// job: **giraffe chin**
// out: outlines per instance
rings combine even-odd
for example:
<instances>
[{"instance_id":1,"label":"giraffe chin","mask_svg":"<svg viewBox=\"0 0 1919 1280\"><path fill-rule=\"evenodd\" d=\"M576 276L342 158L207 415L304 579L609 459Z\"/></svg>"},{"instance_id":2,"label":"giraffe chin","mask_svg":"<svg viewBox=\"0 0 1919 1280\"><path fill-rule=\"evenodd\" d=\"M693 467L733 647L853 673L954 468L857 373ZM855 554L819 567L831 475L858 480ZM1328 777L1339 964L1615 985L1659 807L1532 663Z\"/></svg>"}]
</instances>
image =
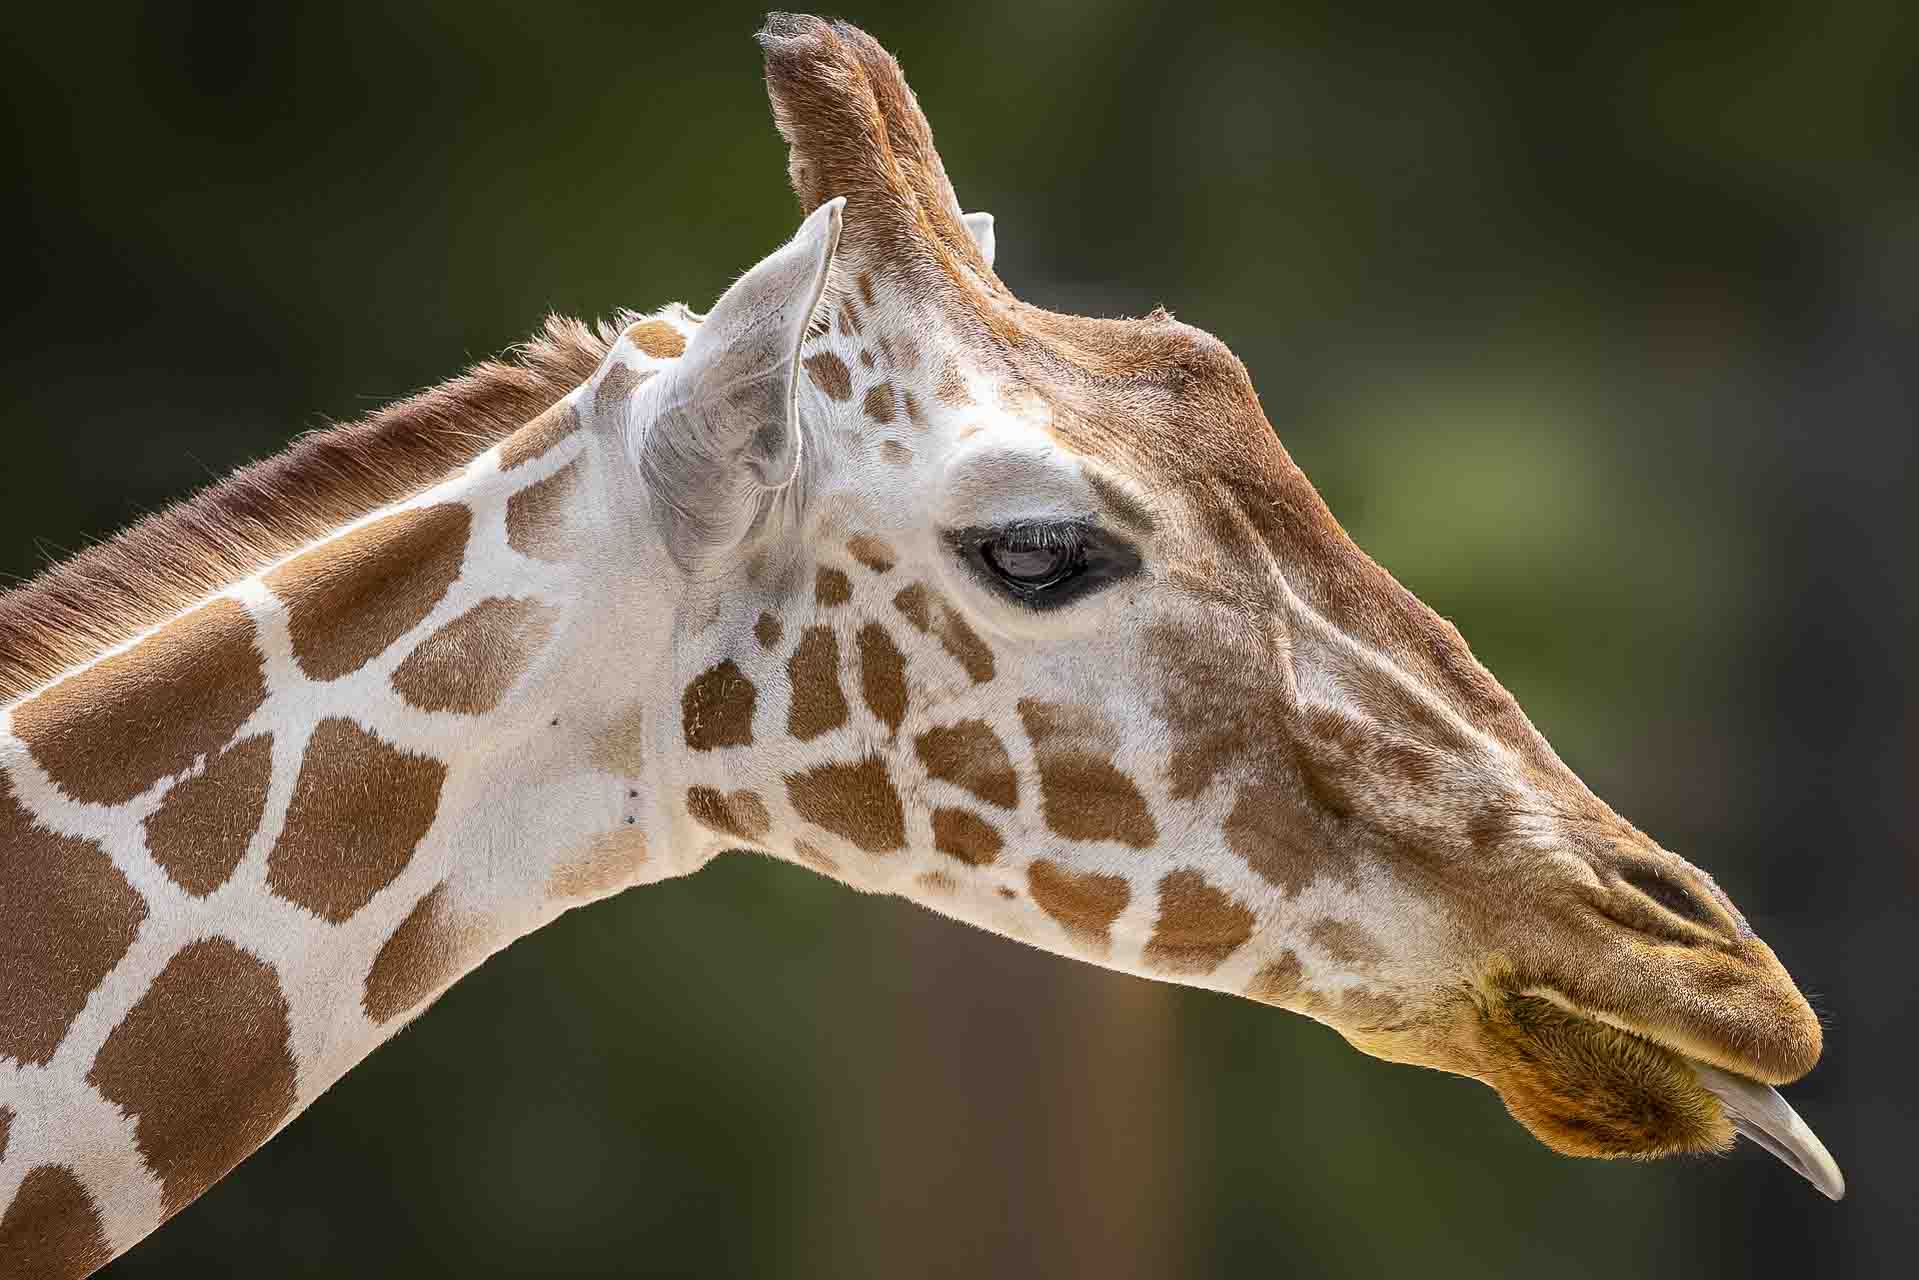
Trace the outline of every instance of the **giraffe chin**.
<instances>
[{"instance_id":1,"label":"giraffe chin","mask_svg":"<svg viewBox=\"0 0 1919 1280\"><path fill-rule=\"evenodd\" d=\"M1844 1175L1813 1131L1773 1087L1687 1054L1645 1034L1569 1007L1563 999L1531 991L1503 993L1479 1002L1471 1074L1493 1087L1514 1117L1547 1146L1564 1154L1605 1158L1653 1158L1682 1153L1724 1153L1741 1135L1763 1147L1833 1201L1845 1195Z\"/></svg>"}]
</instances>

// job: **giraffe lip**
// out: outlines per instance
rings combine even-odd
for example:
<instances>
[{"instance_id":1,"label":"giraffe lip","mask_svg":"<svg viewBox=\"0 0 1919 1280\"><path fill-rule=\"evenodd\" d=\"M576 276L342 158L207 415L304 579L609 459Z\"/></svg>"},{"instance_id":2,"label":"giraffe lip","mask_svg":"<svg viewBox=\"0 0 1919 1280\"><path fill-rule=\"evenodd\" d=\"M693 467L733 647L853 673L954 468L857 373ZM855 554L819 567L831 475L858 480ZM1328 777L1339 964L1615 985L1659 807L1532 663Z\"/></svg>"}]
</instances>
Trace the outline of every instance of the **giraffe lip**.
<instances>
[{"instance_id":1,"label":"giraffe lip","mask_svg":"<svg viewBox=\"0 0 1919 1280\"><path fill-rule=\"evenodd\" d=\"M1614 1028L1674 1054L1693 1070L1702 1087L1717 1097L1736 1132L1766 1150L1828 1197L1837 1202L1846 1191L1844 1175L1820 1139L1776 1089L1745 1074L1706 1061L1670 1038L1581 1004L1555 987L1534 985L1520 993L1545 998L1570 1013Z\"/></svg>"},{"instance_id":2,"label":"giraffe lip","mask_svg":"<svg viewBox=\"0 0 1919 1280\"><path fill-rule=\"evenodd\" d=\"M1843 1198L1846 1190L1844 1175L1817 1135L1774 1088L1691 1058L1686 1058L1703 1087L1718 1097L1736 1131L1772 1154L1834 1202Z\"/></svg>"}]
</instances>

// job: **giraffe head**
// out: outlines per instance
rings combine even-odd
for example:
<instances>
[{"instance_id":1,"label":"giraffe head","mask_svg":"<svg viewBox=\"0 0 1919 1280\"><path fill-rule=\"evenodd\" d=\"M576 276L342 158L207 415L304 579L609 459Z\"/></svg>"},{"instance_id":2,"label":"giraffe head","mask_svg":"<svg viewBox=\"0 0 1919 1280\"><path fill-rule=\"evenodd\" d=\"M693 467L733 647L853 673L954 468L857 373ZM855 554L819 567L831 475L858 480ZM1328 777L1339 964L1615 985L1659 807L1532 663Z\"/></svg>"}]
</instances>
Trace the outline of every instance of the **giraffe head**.
<instances>
[{"instance_id":1,"label":"giraffe head","mask_svg":"<svg viewBox=\"0 0 1919 1280\"><path fill-rule=\"evenodd\" d=\"M995 274L992 219L963 214L899 66L862 31L816 19L775 16L761 36L773 106L806 220L797 237L724 295L675 363L621 410L657 528L685 582L674 789L690 836L712 850L749 845L1071 957L1236 994L1317 1017L1367 1053L1468 1075L1491 1085L1535 1136L1562 1153L1622 1157L1723 1149L1744 1131L1832 1195L1843 1187L1832 1159L1770 1086L1802 1076L1820 1057L1821 1027L1789 976L1710 877L1613 814L1558 758L1462 638L1353 545L1279 443L1239 362L1218 340L1163 313L1120 321L1058 315L1019 301Z\"/></svg>"}]
</instances>

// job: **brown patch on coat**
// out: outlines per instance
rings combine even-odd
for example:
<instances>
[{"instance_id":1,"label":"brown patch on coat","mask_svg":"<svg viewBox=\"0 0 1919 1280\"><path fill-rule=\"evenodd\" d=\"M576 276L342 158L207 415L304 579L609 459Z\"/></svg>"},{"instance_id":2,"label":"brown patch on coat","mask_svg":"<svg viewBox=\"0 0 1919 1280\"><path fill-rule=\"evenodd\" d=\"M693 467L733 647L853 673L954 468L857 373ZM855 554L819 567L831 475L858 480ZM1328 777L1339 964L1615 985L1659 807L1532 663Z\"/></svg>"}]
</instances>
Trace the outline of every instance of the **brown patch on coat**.
<instances>
[{"instance_id":1,"label":"brown patch on coat","mask_svg":"<svg viewBox=\"0 0 1919 1280\"><path fill-rule=\"evenodd\" d=\"M884 440L880 448L882 460L891 465L900 466L909 466L914 460L913 450L902 443L894 440Z\"/></svg>"},{"instance_id":2,"label":"brown patch on coat","mask_svg":"<svg viewBox=\"0 0 1919 1280\"><path fill-rule=\"evenodd\" d=\"M1350 865L1332 840L1317 837L1315 825L1305 820L1291 788L1278 779L1262 778L1243 786L1222 827L1228 847L1265 880L1292 897L1324 875L1349 879Z\"/></svg>"},{"instance_id":3,"label":"brown patch on coat","mask_svg":"<svg viewBox=\"0 0 1919 1280\"><path fill-rule=\"evenodd\" d=\"M573 548L570 538L569 505L580 487L580 463L573 462L550 476L511 495L507 502L506 525L508 544L514 550L529 558L558 563L570 558Z\"/></svg>"},{"instance_id":4,"label":"brown patch on coat","mask_svg":"<svg viewBox=\"0 0 1919 1280\"><path fill-rule=\"evenodd\" d=\"M788 672L792 691L787 730L796 738L806 741L847 724L849 708L840 684L840 658L836 634L830 626L812 626L805 630L788 663Z\"/></svg>"},{"instance_id":5,"label":"brown patch on coat","mask_svg":"<svg viewBox=\"0 0 1919 1280\"><path fill-rule=\"evenodd\" d=\"M246 578L344 525L422 491L527 424L591 374L617 334L617 327L594 327L554 317L540 336L516 351L516 364L489 363L357 423L308 434L284 454L241 471L11 591L0 592L0 702L16 698L183 613L230 584Z\"/></svg>"},{"instance_id":6,"label":"brown patch on coat","mask_svg":"<svg viewBox=\"0 0 1919 1280\"><path fill-rule=\"evenodd\" d=\"M456 970L455 933L446 904L447 886L443 880L422 896L380 948L363 982L362 1008L374 1023L383 1023L419 1004L431 991L451 978Z\"/></svg>"},{"instance_id":7,"label":"brown patch on coat","mask_svg":"<svg viewBox=\"0 0 1919 1280\"><path fill-rule=\"evenodd\" d=\"M561 861L547 877L547 897L568 902L587 902L627 887L640 864L647 861L647 834L636 825L601 832L576 857Z\"/></svg>"},{"instance_id":8,"label":"brown patch on coat","mask_svg":"<svg viewBox=\"0 0 1919 1280\"><path fill-rule=\"evenodd\" d=\"M118 805L144 792L162 778L182 772L199 758L223 747L267 697L262 659L254 645L254 627L243 606L230 599L215 599L166 625L127 651L115 654L71 675L12 708L12 730L59 788L77 801Z\"/></svg>"},{"instance_id":9,"label":"brown patch on coat","mask_svg":"<svg viewBox=\"0 0 1919 1280\"><path fill-rule=\"evenodd\" d=\"M954 407L964 407L972 404L973 400L956 360L949 355L944 359L935 388L935 395L942 403Z\"/></svg>"},{"instance_id":10,"label":"brown patch on coat","mask_svg":"<svg viewBox=\"0 0 1919 1280\"><path fill-rule=\"evenodd\" d=\"M1209 975L1250 939L1255 922L1254 913L1227 893L1211 885L1198 870L1184 869L1169 873L1159 882L1159 905L1154 931L1144 950L1143 959L1150 966L1163 972L1182 975Z\"/></svg>"},{"instance_id":11,"label":"brown patch on coat","mask_svg":"<svg viewBox=\"0 0 1919 1280\"><path fill-rule=\"evenodd\" d=\"M935 636L949 655L956 659L975 683L986 683L995 677L995 663L992 651L972 629L960 612L949 604L941 594L920 583L913 583L894 596L894 606L918 630Z\"/></svg>"},{"instance_id":12,"label":"brown patch on coat","mask_svg":"<svg viewBox=\"0 0 1919 1280\"><path fill-rule=\"evenodd\" d=\"M1194 799L1217 779L1244 766L1260 765L1270 755L1292 714L1288 696L1279 688L1269 693L1252 690L1232 660L1220 657L1220 638L1207 629L1160 622L1149 630L1147 654L1164 677L1155 708L1171 730L1167 770L1173 799ZM1277 684L1280 655L1271 654L1272 678Z\"/></svg>"},{"instance_id":13,"label":"brown patch on coat","mask_svg":"<svg viewBox=\"0 0 1919 1280\"><path fill-rule=\"evenodd\" d=\"M889 383L880 383L869 389L863 401L864 412L875 421L883 425L891 422L896 415L893 390Z\"/></svg>"},{"instance_id":14,"label":"brown patch on coat","mask_svg":"<svg viewBox=\"0 0 1919 1280\"><path fill-rule=\"evenodd\" d=\"M505 440L500 449L499 466L502 471L511 470L543 456L553 447L579 430L583 423L572 401L562 401L551 406Z\"/></svg>"},{"instance_id":15,"label":"brown patch on coat","mask_svg":"<svg viewBox=\"0 0 1919 1280\"><path fill-rule=\"evenodd\" d=\"M0 1164L4 1163L7 1148L10 1135L10 1127L15 1115L12 1109L4 1105L0 1105Z\"/></svg>"},{"instance_id":16,"label":"brown patch on coat","mask_svg":"<svg viewBox=\"0 0 1919 1280\"><path fill-rule=\"evenodd\" d=\"M923 411L917 398L911 390L902 390L901 394L902 406L907 422L914 427L924 429L926 422Z\"/></svg>"},{"instance_id":17,"label":"brown patch on coat","mask_svg":"<svg viewBox=\"0 0 1919 1280\"><path fill-rule=\"evenodd\" d=\"M1127 880L1118 876L1075 872L1043 858L1034 862L1028 869L1028 887L1034 901L1076 941L1101 948L1110 945L1110 927L1130 902L1131 892Z\"/></svg>"},{"instance_id":18,"label":"brown patch on coat","mask_svg":"<svg viewBox=\"0 0 1919 1280\"><path fill-rule=\"evenodd\" d=\"M916 737L914 750L931 777L962 787L988 803L1007 809L1018 807L1018 781L1008 751L997 733L983 720L975 719L930 729Z\"/></svg>"},{"instance_id":19,"label":"brown patch on coat","mask_svg":"<svg viewBox=\"0 0 1919 1280\"><path fill-rule=\"evenodd\" d=\"M1385 952L1366 929L1350 922L1329 918L1323 918L1314 922L1309 931L1309 937L1336 963L1350 971L1365 971L1376 967L1385 957Z\"/></svg>"},{"instance_id":20,"label":"brown patch on coat","mask_svg":"<svg viewBox=\"0 0 1919 1280\"><path fill-rule=\"evenodd\" d=\"M603 418L624 404L636 388L656 373L651 369L642 374L623 362L617 361L607 366L594 391L593 412L596 419Z\"/></svg>"},{"instance_id":21,"label":"brown patch on coat","mask_svg":"<svg viewBox=\"0 0 1919 1280\"><path fill-rule=\"evenodd\" d=\"M881 360L891 369L895 364L895 357L892 345L887 335L881 334L876 336L876 342L879 349Z\"/></svg>"},{"instance_id":22,"label":"brown patch on coat","mask_svg":"<svg viewBox=\"0 0 1919 1280\"><path fill-rule=\"evenodd\" d=\"M833 567L821 567L817 572L815 586L815 601L818 606L824 608L836 607L847 603L851 597L850 581L845 573Z\"/></svg>"},{"instance_id":23,"label":"brown patch on coat","mask_svg":"<svg viewBox=\"0 0 1919 1280\"><path fill-rule=\"evenodd\" d=\"M422 896L378 952L363 982L362 1006L367 1016L378 1025L417 1009L428 996L457 977L480 943L484 931L470 925L463 927L454 919L449 905L446 882L442 881Z\"/></svg>"},{"instance_id":24,"label":"brown patch on coat","mask_svg":"<svg viewBox=\"0 0 1919 1280\"><path fill-rule=\"evenodd\" d=\"M73 1171L65 1165L42 1164L27 1172L0 1221L0 1274L36 1280L79 1280L112 1260L96 1202Z\"/></svg>"},{"instance_id":25,"label":"brown patch on coat","mask_svg":"<svg viewBox=\"0 0 1919 1280\"><path fill-rule=\"evenodd\" d=\"M755 638L763 649L772 650L778 646L783 636L783 625L780 620L770 612L762 611L757 620L754 629Z\"/></svg>"},{"instance_id":26,"label":"brown patch on coat","mask_svg":"<svg viewBox=\"0 0 1919 1280\"><path fill-rule=\"evenodd\" d=\"M1157 842L1156 824L1134 781L1112 763L1109 728L1092 713L1032 699L1021 699L1016 705L1034 746L1040 775L1043 814L1050 829L1069 840L1115 840L1141 849Z\"/></svg>"},{"instance_id":27,"label":"brown patch on coat","mask_svg":"<svg viewBox=\"0 0 1919 1280\"><path fill-rule=\"evenodd\" d=\"M634 347L644 354L657 359L676 359L683 355L687 346L685 336L672 325L660 319L649 319L635 324L627 329L625 335Z\"/></svg>"},{"instance_id":28,"label":"brown patch on coat","mask_svg":"<svg viewBox=\"0 0 1919 1280\"><path fill-rule=\"evenodd\" d=\"M1297 954L1287 949L1279 959L1262 966L1255 974L1243 993L1249 998L1278 1007L1292 1007L1298 1002L1303 984L1303 968Z\"/></svg>"},{"instance_id":29,"label":"brown patch on coat","mask_svg":"<svg viewBox=\"0 0 1919 1280\"><path fill-rule=\"evenodd\" d=\"M760 840L770 831L770 817L764 803L755 792L741 790L726 794L709 787L695 786L689 788L686 795L686 806L689 814L702 825L719 833L749 840Z\"/></svg>"},{"instance_id":30,"label":"brown patch on coat","mask_svg":"<svg viewBox=\"0 0 1919 1280\"><path fill-rule=\"evenodd\" d=\"M302 670L313 680L332 680L358 670L427 617L461 572L472 519L465 504L444 503L429 507L398 512L351 531L293 559L265 576L265 584L284 602L294 655Z\"/></svg>"},{"instance_id":31,"label":"brown patch on coat","mask_svg":"<svg viewBox=\"0 0 1919 1280\"><path fill-rule=\"evenodd\" d=\"M58 834L40 825L15 797L9 775L0 768L0 1056L28 1066L47 1064L93 991L131 947L149 910L145 901L96 842Z\"/></svg>"},{"instance_id":32,"label":"brown patch on coat","mask_svg":"<svg viewBox=\"0 0 1919 1280\"><path fill-rule=\"evenodd\" d=\"M345 718L331 717L319 721L308 743L281 833L267 861L267 885L275 894L337 924L351 917L400 874L434 822L447 769L442 762L392 746Z\"/></svg>"},{"instance_id":33,"label":"brown patch on coat","mask_svg":"<svg viewBox=\"0 0 1919 1280\"><path fill-rule=\"evenodd\" d=\"M955 808L939 807L932 812L932 827L936 849L970 866L987 866L993 864L1004 847L1003 840L997 828L970 811Z\"/></svg>"},{"instance_id":34,"label":"brown patch on coat","mask_svg":"<svg viewBox=\"0 0 1919 1280\"><path fill-rule=\"evenodd\" d=\"M957 891L959 887L958 882L949 874L939 871L920 872L915 878L915 883L928 892L942 896L949 895Z\"/></svg>"},{"instance_id":35,"label":"brown patch on coat","mask_svg":"<svg viewBox=\"0 0 1919 1280\"><path fill-rule=\"evenodd\" d=\"M814 384L831 400L842 402L849 400L852 394L852 379L851 372L843 361L835 354L829 351L821 351L805 358L802 363Z\"/></svg>"},{"instance_id":36,"label":"brown patch on coat","mask_svg":"<svg viewBox=\"0 0 1919 1280\"><path fill-rule=\"evenodd\" d=\"M243 858L260 823L272 774L272 735L263 733L243 740L208 761L204 772L175 784L157 809L144 820L147 848L157 864L188 894L203 898L225 883Z\"/></svg>"},{"instance_id":37,"label":"brown patch on coat","mask_svg":"<svg viewBox=\"0 0 1919 1280\"><path fill-rule=\"evenodd\" d=\"M905 847L905 818L901 802L883 761L870 754L854 764L829 764L785 777L789 799L798 815L809 823L839 835L867 853L884 854Z\"/></svg>"},{"instance_id":38,"label":"brown patch on coat","mask_svg":"<svg viewBox=\"0 0 1919 1280\"><path fill-rule=\"evenodd\" d=\"M549 875L545 888L547 898L578 902L601 898L619 890L632 881L638 867L647 859L649 848L645 833L636 826L623 826L596 836L579 855L560 862Z\"/></svg>"},{"instance_id":39,"label":"brown patch on coat","mask_svg":"<svg viewBox=\"0 0 1919 1280\"><path fill-rule=\"evenodd\" d=\"M533 600L489 596L427 637L392 673L391 685L409 704L424 711L476 715L494 710L548 641L558 618L558 610Z\"/></svg>"},{"instance_id":40,"label":"brown patch on coat","mask_svg":"<svg viewBox=\"0 0 1919 1280\"><path fill-rule=\"evenodd\" d=\"M920 352L917 342L910 334L901 334L893 337L892 341L896 360L900 369L909 372L917 368L920 360Z\"/></svg>"},{"instance_id":41,"label":"brown patch on coat","mask_svg":"<svg viewBox=\"0 0 1919 1280\"><path fill-rule=\"evenodd\" d=\"M885 628L870 621L859 630L857 641L861 662L862 695L869 710L893 732L897 732L907 711L908 694L905 676L905 660Z\"/></svg>"},{"instance_id":42,"label":"brown patch on coat","mask_svg":"<svg viewBox=\"0 0 1919 1280\"><path fill-rule=\"evenodd\" d=\"M273 966L222 937L191 942L176 954L102 1045L87 1075L88 1082L136 1123L136 1146L163 1188L163 1214L170 1216L217 1181L274 1133L296 1102L296 1067L291 1053L288 1005Z\"/></svg>"},{"instance_id":43,"label":"brown patch on coat","mask_svg":"<svg viewBox=\"0 0 1919 1280\"><path fill-rule=\"evenodd\" d=\"M870 371L876 369L876 361L871 351L863 348L858 353L859 361L864 368Z\"/></svg>"},{"instance_id":44,"label":"brown patch on coat","mask_svg":"<svg viewBox=\"0 0 1919 1280\"><path fill-rule=\"evenodd\" d=\"M875 295L870 272L860 271L855 279L860 297L866 306L870 308L876 306Z\"/></svg>"},{"instance_id":45,"label":"brown patch on coat","mask_svg":"<svg viewBox=\"0 0 1919 1280\"><path fill-rule=\"evenodd\" d=\"M682 698L684 739L690 749L704 751L726 747L751 745L753 741L753 719L757 690L730 658L705 671L687 686Z\"/></svg>"},{"instance_id":46,"label":"brown patch on coat","mask_svg":"<svg viewBox=\"0 0 1919 1280\"><path fill-rule=\"evenodd\" d=\"M802 862L825 874L836 876L841 874L840 866L835 860L804 840L794 840L794 855Z\"/></svg>"},{"instance_id":47,"label":"brown patch on coat","mask_svg":"<svg viewBox=\"0 0 1919 1280\"><path fill-rule=\"evenodd\" d=\"M887 543L871 535L855 535L847 544L849 553L859 562L876 573L883 574L889 571L897 561L897 555Z\"/></svg>"}]
</instances>

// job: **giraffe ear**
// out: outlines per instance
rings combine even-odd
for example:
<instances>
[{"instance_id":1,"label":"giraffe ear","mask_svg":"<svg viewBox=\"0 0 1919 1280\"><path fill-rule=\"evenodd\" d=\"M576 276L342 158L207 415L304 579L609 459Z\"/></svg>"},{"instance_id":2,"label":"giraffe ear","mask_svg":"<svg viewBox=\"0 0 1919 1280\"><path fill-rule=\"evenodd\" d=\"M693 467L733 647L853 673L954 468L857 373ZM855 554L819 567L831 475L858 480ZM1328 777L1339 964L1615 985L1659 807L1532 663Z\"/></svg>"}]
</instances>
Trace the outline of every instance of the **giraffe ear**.
<instances>
[{"instance_id":1,"label":"giraffe ear","mask_svg":"<svg viewBox=\"0 0 1919 1280\"><path fill-rule=\"evenodd\" d=\"M784 487L796 473L802 444L796 403L800 348L824 294L839 242L844 199L827 201L806 218L793 238L743 275L713 306L657 394L657 414L638 450L641 465L672 526L669 541L677 549L713 548L737 540L764 493Z\"/></svg>"},{"instance_id":2,"label":"giraffe ear","mask_svg":"<svg viewBox=\"0 0 1919 1280\"><path fill-rule=\"evenodd\" d=\"M996 244L994 215L988 212L974 212L961 215L963 224L989 269L994 265Z\"/></svg>"}]
</instances>

